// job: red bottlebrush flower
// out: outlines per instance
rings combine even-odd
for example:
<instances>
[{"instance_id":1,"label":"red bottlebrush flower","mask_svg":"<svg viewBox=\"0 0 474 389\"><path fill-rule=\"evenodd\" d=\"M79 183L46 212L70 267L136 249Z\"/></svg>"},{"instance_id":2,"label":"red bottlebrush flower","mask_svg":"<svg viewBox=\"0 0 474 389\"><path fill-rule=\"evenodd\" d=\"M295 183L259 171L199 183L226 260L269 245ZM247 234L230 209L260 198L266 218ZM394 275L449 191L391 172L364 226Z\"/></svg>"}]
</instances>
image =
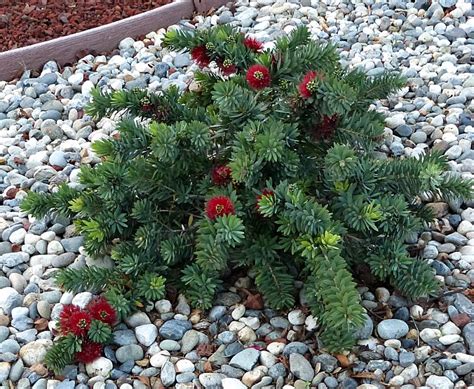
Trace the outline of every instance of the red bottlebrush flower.
<instances>
[{"instance_id":1,"label":"red bottlebrush flower","mask_svg":"<svg viewBox=\"0 0 474 389\"><path fill-rule=\"evenodd\" d=\"M117 316L116 311L105 298L100 297L93 300L88 304L87 308L92 318L98 320L111 326L115 323Z\"/></svg>"},{"instance_id":2,"label":"red bottlebrush flower","mask_svg":"<svg viewBox=\"0 0 474 389\"><path fill-rule=\"evenodd\" d=\"M65 335L71 332L71 327L70 322L71 316L75 313L80 311L79 307L75 305L70 304L64 306L63 309L60 314L59 319L59 326L61 333Z\"/></svg>"},{"instance_id":3,"label":"red bottlebrush flower","mask_svg":"<svg viewBox=\"0 0 474 389\"><path fill-rule=\"evenodd\" d=\"M258 204L261 199L266 196L273 196L274 194L275 193L271 190L267 188L263 189L261 194L256 197L257 201L257 205L256 206L258 211L259 207L259 204Z\"/></svg>"},{"instance_id":4,"label":"red bottlebrush flower","mask_svg":"<svg viewBox=\"0 0 474 389\"><path fill-rule=\"evenodd\" d=\"M246 79L251 88L259 90L269 86L271 82L270 72L268 68L262 65L257 64L251 66L248 70L246 75Z\"/></svg>"},{"instance_id":5,"label":"red bottlebrush flower","mask_svg":"<svg viewBox=\"0 0 474 389\"><path fill-rule=\"evenodd\" d=\"M261 42L254 38L250 37L245 37L244 41L244 45L250 50L255 52L259 52L263 49L263 45Z\"/></svg>"},{"instance_id":6,"label":"red bottlebrush flower","mask_svg":"<svg viewBox=\"0 0 474 389\"><path fill-rule=\"evenodd\" d=\"M237 67L228 59L225 59L223 62L222 60L218 61L219 70L220 69L224 75L229 75L234 73L237 71Z\"/></svg>"},{"instance_id":7,"label":"red bottlebrush flower","mask_svg":"<svg viewBox=\"0 0 474 389\"><path fill-rule=\"evenodd\" d=\"M220 165L213 168L211 173L212 181L215 185L220 186L226 185L231 179L231 170L228 166L222 165Z\"/></svg>"},{"instance_id":8,"label":"red bottlebrush flower","mask_svg":"<svg viewBox=\"0 0 474 389\"><path fill-rule=\"evenodd\" d=\"M142 111L147 112L151 112L153 109L153 105L148 97L144 97L140 102L141 103L141 107Z\"/></svg>"},{"instance_id":9,"label":"red bottlebrush flower","mask_svg":"<svg viewBox=\"0 0 474 389\"><path fill-rule=\"evenodd\" d=\"M97 359L101 357L102 353L102 346L101 344L88 341L84 341L82 345L81 351L76 353L75 356L76 361L80 363L85 363L85 364L94 362Z\"/></svg>"},{"instance_id":10,"label":"red bottlebrush flower","mask_svg":"<svg viewBox=\"0 0 474 389\"><path fill-rule=\"evenodd\" d=\"M319 73L318 73L314 71L309 71L304 77L298 87L300 94L303 98L310 98L316 89L317 84L316 83L317 81L320 77Z\"/></svg>"},{"instance_id":11,"label":"red bottlebrush flower","mask_svg":"<svg viewBox=\"0 0 474 389\"><path fill-rule=\"evenodd\" d=\"M208 201L206 208L206 213L210 220L214 220L218 217L231 214L235 214L235 210L234 205L230 198L226 196L215 196Z\"/></svg>"},{"instance_id":12,"label":"red bottlebrush flower","mask_svg":"<svg viewBox=\"0 0 474 389\"><path fill-rule=\"evenodd\" d=\"M322 139L326 139L331 138L337 126L338 120L339 118L337 114L330 116L324 116L322 119L321 123L316 127L316 131L315 133L316 137Z\"/></svg>"},{"instance_id":13,"label":"red bottlebrush flower","mask_svg":"<svg viewBox=\"0 0 474 389\"><path fill-rule=\"evenodd\" d=\"M68 321L68 333L72 333L77 336L85 336L89 329L92 319L90 313L81 309L73 313L72 313Z\"/></svg>"},{"instance_id":14,"label":"red bottlebrush flower","mask_svg":"<svg viewBox=\"0 0 474 389\"><path fill-rule=\"evenodd\" d=\"M194 61L201 67L205 67L208 66L211 61L211 60L207 52L207 50L205 46L196 46L198 47L194 47L191 51L191 56Z\"/></svg>"}]
</instances>

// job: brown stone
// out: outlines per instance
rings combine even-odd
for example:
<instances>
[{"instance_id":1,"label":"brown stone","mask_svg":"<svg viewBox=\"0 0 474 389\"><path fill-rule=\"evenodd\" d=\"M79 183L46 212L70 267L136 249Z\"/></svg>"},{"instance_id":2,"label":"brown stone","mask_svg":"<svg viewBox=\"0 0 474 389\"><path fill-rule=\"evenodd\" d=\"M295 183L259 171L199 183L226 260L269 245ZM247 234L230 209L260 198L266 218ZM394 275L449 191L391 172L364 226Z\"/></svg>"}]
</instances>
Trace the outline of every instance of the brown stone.
<instances>
[{"instance_id":1,"label":"brown stone","mask_svg":"<svg viewBox=\"0 0 474 389\"><path fill-rule=\"evenodd\" d=\"M462 313L452 317L452 319L453 323L460 328L462 328L466 325L471 322L471 320L468 314L464 313Z\"/></svg>"},{"instance_id":2,"label":"brown stone","mask_svg":"<svg viewBox=\"0 0 474 389\"><path fill-rule=\"evenodd\" d=\"M447 203L441 202L433 202L435 203L430 203L426 205L427 207L431 209L435 217L440 218L446 215L449 211L449 207Z\"/></svg>"},{"instance_id":3,"label":"brown stone","mask_svg":"<svg viewBox=\"0 0 474 389\"><path fill-rule=\"evenodd\" d=\"M10 320L8 316L6 315L0 315L0 326L8 326L10 322Z\"/></svg>"}]
</instances>

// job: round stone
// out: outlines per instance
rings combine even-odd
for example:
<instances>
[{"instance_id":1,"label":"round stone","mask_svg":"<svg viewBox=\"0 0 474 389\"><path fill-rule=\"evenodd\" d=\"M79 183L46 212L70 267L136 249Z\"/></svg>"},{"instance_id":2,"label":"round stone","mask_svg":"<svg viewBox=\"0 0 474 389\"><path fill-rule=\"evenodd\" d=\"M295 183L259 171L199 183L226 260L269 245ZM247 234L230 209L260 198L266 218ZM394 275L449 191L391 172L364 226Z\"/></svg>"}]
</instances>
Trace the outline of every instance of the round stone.
<instances>
[{"instance_id":1,"label":"round stone","mask_svg":"<svg viewBox=\"0 0 474 389\"><path fill-rule=\"evenodd\" d=\"M178 373L193 372L195 369L194 363L187 359L181 359L176 362L176 370Z\"/></svg>"},{"instance_id":2,"label":"round stone","mask_svg":"<svg viewBox=\"0 0 474 389\"><path fill-rule=\"evenodd\" d=\"M143 350L139 345L131 344L132 345L128 345L120 347L116 352L116 357L119 362L123 363L127 361L135 361L139 360L143 358L144 354Z\"/></svg>"},{"instance_id":3,"label":"round stone","mask_svg":"<svg viewBox=\"0 0 474 389\"><path fill-rule=\"evenodd\" d=\"M108 378L113 368L113 362L108 359L104 357L100 357L93 362L88 364L86 364L86 370L89 376L91 377L100 376L106 378Z\"/></svg>"},{"instance_id":4,"label":"round stone","mask_svg":"<svg viewBox=\"0 0 474 389\"><path fill-rule=\"evenodd\" d=\"M302 325L305 323L306 315L300 310L294 310L290 312L289 311L288 318L289 322L293 325Z\"/></svg>"},{"instance_id":5,"label":"round stone","mask_svg":"<svg viewBox=\"0 0 474 389\"><path fill-rule=\"evenodd\" d=\"M158 334L158 330L156 326L153 324L147 324L136 327L135 330L136 337L139 342L145 346L150 346L156 339Z\"/></svg>"},{"instance_id":6,"label":"round stone","mask_svg":"<svg viewBox=\"0 0 474 389\"><path fill-rule=\"evenodd\" d=\"M53 345L52 341L48 339L41 339L24 345L20 350L20 356L23 360L26 366L32 366L43 361L49 348Z\"/></svg>"},{"instance_id":7,"label":"round stone","mask_svg":"<svg viewBox=\"0 0 474 389\"><path fill-rule=\"evenodd\" d=\"M384 339L398 339L404 336L408 333L409 329L408 325L404 322L400 320L396 319L387 319L389 320L384 320L377 325L377 331L380 337Z\"/></svg>"}]
</instances>

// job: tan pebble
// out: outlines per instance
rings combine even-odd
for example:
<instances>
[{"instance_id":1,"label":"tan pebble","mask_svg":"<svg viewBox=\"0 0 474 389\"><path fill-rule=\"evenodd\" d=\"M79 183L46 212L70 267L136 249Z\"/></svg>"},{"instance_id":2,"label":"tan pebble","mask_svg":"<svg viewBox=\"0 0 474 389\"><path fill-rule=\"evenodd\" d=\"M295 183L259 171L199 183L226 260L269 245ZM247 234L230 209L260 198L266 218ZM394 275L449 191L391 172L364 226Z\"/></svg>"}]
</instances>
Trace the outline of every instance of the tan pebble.
<instances>
[{"instance_id":1,"label":"tan pebble","mask_svg":"<svg viewBox=\"0 0 474 389\"><path fill-rule=\"evenodd\" d=\"M145 367L149 365L149 360L150 359L146 358L138 361L136 361L136 364L142 367Z\"/></svg>"},{"instance_id":2,"label":"tan pebble","mask_svg":"<svg viewBox=\"0 0 474 389\"><path fill-rule=\"evenodd\" d=\"M8 316L6 315L0 315L0 325L3 326L8 326L10 322L10 320Z\"/></svg>"},{"instance_id":3,"label":"tan pebble","mask_svg":"<svg viewBox=\"0 0 474 389\"><path fill-rule=\"evenodd\" d=\"M191 313L190 320L192 324L197 324L201 319L201 311L199 310L193 310Z\"/></svg>"},{"instance_id":4,"label":"tan pebble","mask_svg":"<svg viewBox=\"0 0 474 389\"><path fill-rule=\"evenodd\" d=\"M415 329L411 329L408 333L406 337L408 339L417 339L418 337L418 331Z\"/></svg>"}]
</instances>

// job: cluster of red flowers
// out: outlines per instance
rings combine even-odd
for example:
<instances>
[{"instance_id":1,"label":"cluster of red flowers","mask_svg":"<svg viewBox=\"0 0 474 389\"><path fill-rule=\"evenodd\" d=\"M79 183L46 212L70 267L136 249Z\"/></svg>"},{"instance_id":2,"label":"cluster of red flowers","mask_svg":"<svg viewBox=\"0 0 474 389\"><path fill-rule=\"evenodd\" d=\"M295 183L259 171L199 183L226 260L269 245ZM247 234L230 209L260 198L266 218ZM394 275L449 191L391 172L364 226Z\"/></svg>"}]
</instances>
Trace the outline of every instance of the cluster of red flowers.
<instances>
[{"instance_id":1,"label":"cluster of red flowers","mask_svg":"<svg viewBox=\"0 0 474 389\"><path fill-rule=\"evenodd\" d=\"M250 87L257 90L260 90L270 86L271 82L270 72L267 67L259 64L256 64L251 66L248 70L246 75L246 79Z\"/></svg>"},{"instance_id":2,"label":"cluster of red flowers","mask_svg":"<svg viewBox=\"0 0 474 389\"><path fill-rule=\"evenodd\" d=\"M200 46L194 47L191 51L191 56L194 61L201 67L205 67L208 66L211 61L211 59L209 55L205 46L203 45L204 46Z\"/></svg>"},{"instance_id":3,"label":"cluster of red flowers","mask_svg":"<svg viewBox=\"0 0 474 389\"><path fill-rule=\"evenodd\" d=\"M222 60L221 59L217 61L219 68L224 75L229 75L234 73L237 71L237 67L228 59Z\"/></svg>"},{"instance_id":4,"label":"cluster of red flowers","mask_svg":"<svg viewBox=\"0 0 474 389\"><path fill-rule=\"evenodd\" d=\"M88 332L93 320L97 320L111 326L115 323L117 317L116 312L106 299L102 297L99 297L94 299L83 309L75 305L66 305L60 314L59 321L59 328L62 335L67 335L72 334L82 339L82 348L80 352L76 353L76 361L84 363L90 363L101 356L102 348L101 344L92 342L88 338Z\"/></svg>"},{"instance_id":5,"label":"cluster of red flowers","mask_svg":"<svg viewBox=\"0 0 474 389\"><path fill-rule=\"evenodd\" d=\"M321 79L321 75L315 71L309 71L304 77L298 87L301 96L306 99L311 97L314 92L316 91L317 83L318 80Z\"/></svg>"},{"instance_id":6,"label":"cluster of red flowers","mask_svg":"<svg viewBox=\"0 0 474 389\"><path fill-rule=\"evenodd\" d=\"M339 118L337 114L330 116L324 116L318 126L316 126L315 131L315 136L320 139L326 139L331 138L337 126Z\"/></svg>"},{"instance_id":7,"label":"cluster of red flowers","mask_svg":"<svg viewBox=\"0 0 474 389\"><path fill-rule=\"evenodd\" d=\"M250 37L246 37L244 40L244 45L250 50L254 52L261 52L263 48L263 44L261 42L254 38Z\"/></svg>"},{"instance_id":8,"label":"cluster of red flowers","mask_svg":"<svg viewBox=\"0 0 474 389\"><path fill-rule=\"evenodd\" d=\"M232 201L229 197L225 196L215 196L210 199L207 203L206 208L206 213L209 219L214 220L219 217L227 215L235 214L235 209L234 205Z\"/></svg>"},{"instance_id":9,"label":"cluster of red flowers","mask_svg":"<svg viewBox=\"0 0 474 389\"><path fill-rule=\"evenodd\" d=\"M223 186L227 184L231 181L231 168L225 165L218 165L213 168L211 173L211 177L213 184L219 186Z\"/></svg>"}]
</instances>

